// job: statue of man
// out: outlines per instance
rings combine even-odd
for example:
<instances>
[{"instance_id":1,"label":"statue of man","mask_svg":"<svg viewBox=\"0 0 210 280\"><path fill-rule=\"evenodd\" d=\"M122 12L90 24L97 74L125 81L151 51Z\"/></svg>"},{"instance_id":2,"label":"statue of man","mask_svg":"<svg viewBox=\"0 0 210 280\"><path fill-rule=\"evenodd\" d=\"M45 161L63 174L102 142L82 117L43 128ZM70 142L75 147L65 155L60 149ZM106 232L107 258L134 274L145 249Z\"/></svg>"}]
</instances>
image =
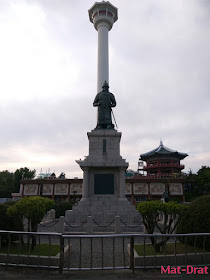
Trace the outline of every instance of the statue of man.
<instances>
[{"instance_id":1,"label":"statue of man","mask_svg":"<svg viewBox=\"0 0 210 280\"><path fill-rule=\"evenodd\" d=\"M169 194L167 190L166 189L163 193L163 195L162 195L165 200L165 202L169 202Z\"/></svg>"},{"instance_id":2,"label":"statue of man","mask_svg":"<svg viewBox=\"0 0 210 280\"><path fill-rule=\"evenodd\" d=\"M112 125L112 120L111 115L112 107L115 107L116 105L116 101L114 95L111 93L110 93L108 89L109 87L108 82L107 84L106 80L102 87L103 89L103 91L102 91L97 94L93 103L93 106L98 108L97 124L96 129L113 129L114 127L113 123Z\"/></svg>"}]
</instances>

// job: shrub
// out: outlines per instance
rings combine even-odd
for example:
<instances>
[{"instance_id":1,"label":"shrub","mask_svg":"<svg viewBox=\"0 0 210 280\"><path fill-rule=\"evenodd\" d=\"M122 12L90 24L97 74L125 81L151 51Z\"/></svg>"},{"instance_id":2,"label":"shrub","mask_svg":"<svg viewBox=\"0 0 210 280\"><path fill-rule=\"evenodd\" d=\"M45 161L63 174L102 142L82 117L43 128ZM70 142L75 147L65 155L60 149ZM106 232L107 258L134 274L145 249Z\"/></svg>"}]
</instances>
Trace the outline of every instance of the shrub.
<instances>
[{"instance_id":1,"label":"shrub","mask_svg":"<svg viewBox=\"0 0 210 280\"><path fill-rule=\"evenodd\" d=\"M34 196L31 197L24 197L15 204L9 207L7 211L7 213L10 217L15 219L19 217L21 217L21 219L26 218L28 221L28 231L35 232L37 232L37 229L38 225L42 220L47 211L51 209L54 205L54 202L50 199L42 197ZM36 246L36 236L32 235L31 236L32 244L31 249L33 250Z\"/></svg>"},{"instance_id":2,"label":"shrub","mask_svg":"<svg viewBox=\"0 0 210 280\"><path fill-rule=\"evenodd\" d=\"M56 212L56 218L59 218L61 216L65 216L65 212L68 210L71 210L72 208L72 203L70 202L65 201L61 201L57 204L56 204L54 208Z\"/></svg>"},{"instance_id":3,"label":"shrub","mask_svg":"<svg viewBox=\"0 0 210 280\"><path fill-rule=\"evenodd\" d=\"M188 209L181 218L178 226L177 233L210 233L210 195L206 195L198 198L193 201L189 204ZM201 246L203 246L203 242L204 238L202 237L197 237L196 241L196 245ZM189 244L193 245L195 240L194 238L190 238L188 237L186 241ZM208 236L206 239L206 247L210 249L210 239ZM184 241L182 237L181 241Z\"/></svg>"},{"instance_id":4,"label":"shrub","mask_svg":"<svg viewBox=\"0 0 210 280\"><path fill-rule=\"evenodd\" d=\"M8 216L7 212L9 207L8 202L6 203L4 203L0 204L0 230L13 231L23 231L23 225L21 217L19 215L16 217L12 217ZM8 237L7 234L1 234L1 242L3 243L8 241ZM15 238L13 235L12 240L16 239Z\"/></svg>"},{"instance_id":5,"label":"shrub","mask_svg":"<svg viewBox=\"0 0 210 280\"><path fill-rule=\"evenodd\" d=\"M8 223L7 210L8 206L4 204L0 204L0 229L3 230L9 230Z\"/></svg>"},{"instance_id":6,"label":"shrub","mask_svg":"<svg viewBox=\"0 0 210 280\"><path fill-rule=\"evenodd\" d=\"M142 215L143 223L146 229L149 234L153 234L156 227L158 229L161 234L169 234L173 233L176 228L180 218L186 210L186 206L184 205L178 204L177 202L173 202L163 203L159 201L146 201L138 204L137 209L141 214ZM152 237L150 237L152 243L157 252L160 251L160 247L166 243L169 239L169 237L165 238L166 239L159 242L157 242L156 238ZM164 218L164 221L162 227L159 223L159 215L162 214Z\"/></svg>"},{"instance_id":7,"label":"shrub","mask_svg":"<svg viewBox=\"0 0 210 280\"><path fill-rule=\"evenodd\" d=\"M8 202L0 204L0 228L1 230L16 231L22 231L23 229L23 225L21 217L19 215L15 217L12 217L7 214L8 210L10 207L9 203Z\"/></svg>"},{"instance_id":8,"label":"shrub","mask_svg":"<svg viewBox=\"0 0 210 280\"><path fill-rule=\"evenodd\" d=\"M5 205L11 206L16 204L17 202L18 201L11 200L9 201L4 202Z\"/></svg>"},{"instance_id":9,"label":"shrub","mask_svg":"<svg viewBox=\"0 0 210 280\"><path fill-rule=\"evenodd\" d=\"M171 200L170 201L176 202L180 204L181 202L182 204L182 200L179 198L173 197L169 199Z\"/></svg>"}]
</instances>

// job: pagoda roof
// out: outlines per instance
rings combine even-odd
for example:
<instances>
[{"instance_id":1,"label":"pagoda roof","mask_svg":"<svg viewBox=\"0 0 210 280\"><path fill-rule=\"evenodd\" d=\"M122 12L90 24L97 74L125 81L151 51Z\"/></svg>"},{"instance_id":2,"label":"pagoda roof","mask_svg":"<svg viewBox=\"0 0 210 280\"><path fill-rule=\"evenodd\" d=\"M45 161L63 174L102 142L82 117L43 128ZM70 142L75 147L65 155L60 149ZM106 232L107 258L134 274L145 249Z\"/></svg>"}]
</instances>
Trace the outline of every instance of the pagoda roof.
<instances>
[{"instance_id":1,"label":"pagoda roof","mask_svg":"<svg viewBox=\"0 0 210 280\"><path fill-rule=\"evenodd\" d=\"M155 149L151 151L140 155L140 160L145 160L145 161L155 156L159 156L164 157L162 156L167 156L167 159L170 156L174 157L174 156L180 159L180 160L183 159L189 155L186 153L181 153L177 151L170 149L164 146L162 141L160 141L160 146Z\"/></svg>"}]
</instances>

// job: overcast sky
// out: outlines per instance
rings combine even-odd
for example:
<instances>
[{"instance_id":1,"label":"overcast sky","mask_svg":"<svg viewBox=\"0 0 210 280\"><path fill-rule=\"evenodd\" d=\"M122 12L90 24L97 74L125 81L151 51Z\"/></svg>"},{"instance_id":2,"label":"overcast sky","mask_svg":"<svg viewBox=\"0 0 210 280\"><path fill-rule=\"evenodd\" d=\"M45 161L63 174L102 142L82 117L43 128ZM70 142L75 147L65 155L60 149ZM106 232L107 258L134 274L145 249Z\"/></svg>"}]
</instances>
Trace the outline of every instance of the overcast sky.
<instances>
[{"instance_id":1,"label":"overcast sky","mask_svg":"<svg viewBox=\"0 0 210 280\"><path fill-rule=\"evenodd\" d=\"M0 0L0 128L1 132L0 143L0 170L14 171L18 168L25 167L37 170L37 175L41 170L55 171L57 175L64 171L68 178L83 177L79 165L74 161L88 155L88 144L87 133L96 127L96 109L92 104L96 94L97 82L97 32L89 21L88 11L95 2L90 0ZM118 131L122 132L121 147L121 154L129 163L129 168L136 170L139 156L159 146L160 138L166 147L190 154L183 162L186 173L191 168L195 173L203 165L210 165L210 0L205 0L114 0L110 2L118 8L118 20L109 33L109 47L110 91L116 96L117 106L114 111L118 126Z\"/></svg>"}]
</instances>

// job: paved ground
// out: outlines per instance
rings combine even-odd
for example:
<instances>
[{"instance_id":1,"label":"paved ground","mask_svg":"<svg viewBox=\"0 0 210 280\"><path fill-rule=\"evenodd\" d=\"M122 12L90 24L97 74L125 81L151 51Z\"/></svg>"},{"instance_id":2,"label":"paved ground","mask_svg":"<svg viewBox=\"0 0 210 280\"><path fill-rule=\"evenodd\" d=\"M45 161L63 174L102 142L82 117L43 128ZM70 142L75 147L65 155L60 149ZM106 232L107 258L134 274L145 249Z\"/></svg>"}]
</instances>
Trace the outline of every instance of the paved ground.
<instances>
[{"instance_id":1,"label":"paved ground","mask_svg":"<svg viewBox=\"0 0 210 280\"><path fill-rule=\"evenodd\" d=\"M6 271L4 267L0 267L0 280L26 280L24 279L31 280L62 280L60 279L68 280L66 279L73 280L86 280L90 279L99 280L125 280L129 279L136 280L157 280L155 279L163 280L167 279L186 280L192 280L196 279L205 280L210 280L210 274L208 275L161 275L159 270L150 270L142 271L144 270L139 270L132 274L130 270L122 270L100 271L78 271L64 272L63 275L59 275L57 271L38 270L15 268L10 268Z\"/></svg>"}]
</instances>

